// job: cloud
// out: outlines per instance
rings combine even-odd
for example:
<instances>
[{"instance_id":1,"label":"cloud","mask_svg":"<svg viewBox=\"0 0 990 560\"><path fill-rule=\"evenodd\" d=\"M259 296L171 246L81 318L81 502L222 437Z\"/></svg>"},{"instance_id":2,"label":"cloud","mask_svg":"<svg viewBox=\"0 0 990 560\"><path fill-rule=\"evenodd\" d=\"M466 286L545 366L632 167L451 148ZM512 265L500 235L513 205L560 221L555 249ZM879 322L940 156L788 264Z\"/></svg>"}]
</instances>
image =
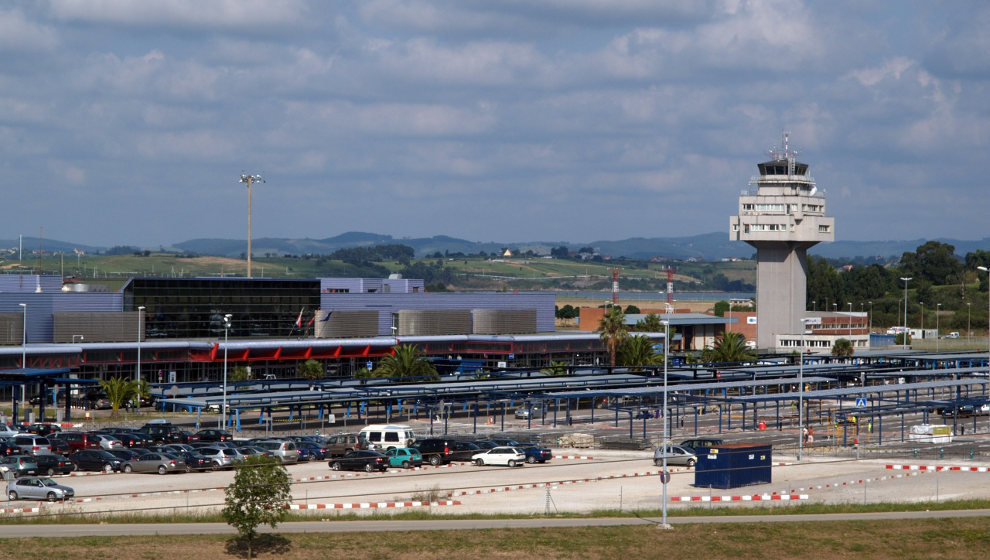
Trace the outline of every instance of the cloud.
<instances>
[{"instance_id":1,"label":"cloud","mask_svg":"<svg viewBox=\"0 0 990 560\"><path fill-rule=\"evenodd\" d=\"M143 0L49 0L49 11L54 18L64 21L73 21L118 26L133 26L195 28L221 28L254 30L263 35L269 27L304 23L308 12L306 3L301 0L173 0L148 2Z\"/></svg>"},{"instance_id":2,"label":"cloud","mask_svg":"<svg viewBox=\"0 0 990 560\"><path fill-rule=\"evenodd\" d=\"M8 10L0 9L0 52L18 52L51 51L60 45L58 34L53 28L28 20L23 12L19 10Z\"/></svg>"}]
</instances>

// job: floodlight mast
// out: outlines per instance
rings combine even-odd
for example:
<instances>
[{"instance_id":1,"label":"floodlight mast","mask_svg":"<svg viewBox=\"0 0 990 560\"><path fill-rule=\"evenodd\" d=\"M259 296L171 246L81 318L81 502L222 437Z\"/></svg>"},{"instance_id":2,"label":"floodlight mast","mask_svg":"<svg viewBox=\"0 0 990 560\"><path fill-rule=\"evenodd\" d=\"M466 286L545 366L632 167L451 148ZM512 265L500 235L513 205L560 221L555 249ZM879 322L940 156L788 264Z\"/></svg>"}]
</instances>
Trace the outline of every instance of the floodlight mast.
<instances>
[{"instance_id":1,"label":"floodlight mast","mask_svg":"<svg viewBox=\"0 0 990 560\"><path fill-rule=\"evenodd\" d=\"M252 184L255 182L265 182L260 174L253 175L247 174L242 174L240 178L239 182L247 184L248 192L248 222L247 253L247 277L252 278L252 201Z\"/></svg>"}]
</instances>

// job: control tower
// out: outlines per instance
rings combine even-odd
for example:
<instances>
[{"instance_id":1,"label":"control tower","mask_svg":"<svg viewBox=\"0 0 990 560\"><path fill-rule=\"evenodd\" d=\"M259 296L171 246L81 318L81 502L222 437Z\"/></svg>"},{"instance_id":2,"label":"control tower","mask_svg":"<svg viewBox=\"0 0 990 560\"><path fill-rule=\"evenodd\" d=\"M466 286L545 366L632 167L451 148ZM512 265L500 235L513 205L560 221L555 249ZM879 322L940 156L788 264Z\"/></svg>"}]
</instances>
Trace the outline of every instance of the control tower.
<instances>
[{"instance_id":1,"label":"control tower","mask_svg":"<svg viewBox=\"0 0 990 560\"><path fill-rule=\"evenodd\" d=\"M752 178L749 184L757 187L742 193L739 199L739 214L730 218L730 240L743 240L757 249L757 348L772 348L776 346L776 335L798 333L803 327L801 320L806 314L807 268L806 257L807 249L820 242L834 241L834 218L826 216L824 193L819 193L807 165L796 160L797 153L790 150L788 143L789 134L784 132L782 152L775 147L769 151L771 160L758 164L759 176Z\"/></svg>"}]
</instances>

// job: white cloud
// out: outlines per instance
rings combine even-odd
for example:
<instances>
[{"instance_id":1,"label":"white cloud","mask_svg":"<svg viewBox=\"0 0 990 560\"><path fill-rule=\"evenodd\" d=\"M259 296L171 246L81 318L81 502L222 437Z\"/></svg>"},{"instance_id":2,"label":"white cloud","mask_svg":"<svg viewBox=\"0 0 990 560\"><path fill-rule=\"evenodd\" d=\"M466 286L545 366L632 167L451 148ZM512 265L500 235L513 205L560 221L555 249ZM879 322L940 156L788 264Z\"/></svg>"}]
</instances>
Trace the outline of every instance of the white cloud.
<instances>
[{"instance_id":1,"label":"white cloud","mask_svg":"<svg viewBox=\"0 0 990 560\"><path fill-rule=\"evenodd\" d=\"M254 29L263 35L269 26L278 26L303 23L308 13L306 3L301 0L168 0L157 1L135 0L49 0L49 10L54 18L61 20L124 26L138 25L145 26L171 26L195 28L213 27L220 28Z\"/></svg>"},{"instance_id":2,"label":"white cloud","mask_svg":"<svg viewBox=\"0 0 990 560\"><path fill-rule=\"evenodd\" d=\"M0 52L17 52L50 51L59 45L59 37L55 29L28 20L20 10L6 10L0 9Z\"/></svg>"}]
</instances>

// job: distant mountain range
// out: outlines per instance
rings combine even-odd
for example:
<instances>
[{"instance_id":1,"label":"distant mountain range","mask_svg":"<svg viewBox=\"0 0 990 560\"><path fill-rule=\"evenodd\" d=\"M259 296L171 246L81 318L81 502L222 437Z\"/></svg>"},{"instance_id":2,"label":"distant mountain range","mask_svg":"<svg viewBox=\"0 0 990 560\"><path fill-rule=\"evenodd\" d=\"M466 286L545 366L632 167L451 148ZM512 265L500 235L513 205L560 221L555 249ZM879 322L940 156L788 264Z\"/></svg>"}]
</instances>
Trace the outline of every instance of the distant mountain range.
<instances>
[{"instance_id":1,"label":"distant mountain range","mask_svg":"<svg viewBox=\"0 0 990 560\"><path fill-rule=\"evenodd\" d=\"M614 241L602 240L589 242L539 241L516 243L471 241L447 236L435 236L427 238L396 238L389 235L361 232L350 232L323 239L297 238L262 238L252 240L254 254L258 256L268 253L281 255L330 254L337 249L388 244L403 244L413 248L417 256L427 256L436 253L489 253L500 252L506 248L523 251L531 250L539 254L549 254L551 248L565 246L575 251L589 246L603 255L645 259L661 257L677 260L695 259L709 261L731 258L750 258L756 251L746 243L729 241L727 233L720 232L680 237L634 238ZM928 239L894 241L841 241L816 245L809 253L829 258L878 257L883 259L900 257L904 252L914 251ZM239 257L246 251L246 241L231 239L194 239L168 246L144 247L140 249L180 251L204 255ZM44 252L70 252L76 249L92 253L105 251L109 248L45 239L43 243ZM939 238L934 240L954 245L957 255L962 256L977 249L990 250L990 238L974 241ZM23 241L26 254L39 248L39 239L25 237ZM0 240L0 247L16 248L18 244L16 240Z\"/></svg>"}]
</instances>

